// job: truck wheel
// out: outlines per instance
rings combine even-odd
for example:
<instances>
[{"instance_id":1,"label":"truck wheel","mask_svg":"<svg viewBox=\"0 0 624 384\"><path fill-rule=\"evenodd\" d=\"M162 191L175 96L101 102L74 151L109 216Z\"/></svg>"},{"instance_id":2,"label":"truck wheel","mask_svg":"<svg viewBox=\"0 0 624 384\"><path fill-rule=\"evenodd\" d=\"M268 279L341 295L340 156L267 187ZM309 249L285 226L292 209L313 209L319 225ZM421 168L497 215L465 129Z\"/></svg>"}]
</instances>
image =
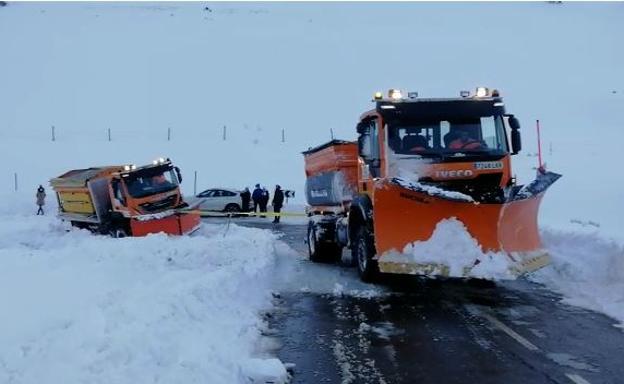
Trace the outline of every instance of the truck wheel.
<instances>
[{"instance_id":1,"label":"truck wheel","mask_svg":"<svg viewBox=\"0 0 624 384\"><path fill-rule=\"evenodd\" d=\"M321 262L322 260L320 245L317 239L316 230L314 224L310 223L308 226L307 241L310 261L315 262Z\"/></svg>"},{"instance_id":2,"label":"truck wheel","mask_svg":"<svg viewBox=\"0 0 624 384\"><path fill-rule=\"evenodd\" d=\"M352 258L357 264L358 273L362 281L367 282L373 282L378 275L379 272L377 262L373 258L375 254L372 236L368 230L362 225L358 230L355 241L352 248Z\"/></svg>"},{"instance_id":3,"label":"truck wheel","mask_svg":"<svg viewBox=\"0 0 624 384\"><path fill-rule=\"evenodd\" d=\"M123 238L128 237L128 236L127 232L123 229L122 228L118 228L117 229L113 229L110 233L112 237L117 238Z\"/></svg>"}]
</instances>

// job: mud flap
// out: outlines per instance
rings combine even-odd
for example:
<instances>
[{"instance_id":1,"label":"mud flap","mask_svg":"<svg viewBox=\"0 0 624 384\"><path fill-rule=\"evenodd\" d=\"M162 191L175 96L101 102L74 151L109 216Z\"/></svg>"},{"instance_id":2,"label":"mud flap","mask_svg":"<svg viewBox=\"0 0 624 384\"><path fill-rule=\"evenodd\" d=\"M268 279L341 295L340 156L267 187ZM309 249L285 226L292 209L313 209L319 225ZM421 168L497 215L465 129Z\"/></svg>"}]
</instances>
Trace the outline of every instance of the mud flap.
<instances>
[{"instance_id":1,"label":"mud flap","mask_svg":"<svg viewBox=\"0 0 624 384\"><path fill-rule=\"evenodd\" d=\"M548 264L549 260L547 252L542 248L537 221L539 207L544 191L561 176L555 173L548 172L539 174L536 180L511 194L505 203L476 203L463 198L459 195L427 187L420 184L407 183L399 179L382 179L375 182L374 201L374 234L380 270L383 272L431 275L447 275L448 269L445 265L429 264L418 264L401 254L407 245L416 241L426 241L431 237L438 223L445 219L454 218L463 223L469 233L481 246L483 252L491 251L506 254L512 261L512 274L517 275L538 269Z\"/></svg>"}]
</instances>

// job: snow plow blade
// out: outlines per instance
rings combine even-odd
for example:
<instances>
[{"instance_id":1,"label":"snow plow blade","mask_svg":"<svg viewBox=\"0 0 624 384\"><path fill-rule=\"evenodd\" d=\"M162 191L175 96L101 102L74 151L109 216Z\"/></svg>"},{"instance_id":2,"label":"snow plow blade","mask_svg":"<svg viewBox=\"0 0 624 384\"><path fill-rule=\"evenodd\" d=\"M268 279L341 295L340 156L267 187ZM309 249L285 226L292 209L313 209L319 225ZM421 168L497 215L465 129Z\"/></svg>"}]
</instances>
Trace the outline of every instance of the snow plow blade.
<instances>
[{"instance_id":1,"label":"snow plow blade","mask_svg":"<svg viewBox=\"0 0 624 384\"><path fill-rule=\"evenodd\" d=\"M171 235L184 235L192 233L199 228L200 222L200 216L198 213L191 212L187 213L176 213L163 217L150 217L144 218L140 217L134 218L130 221L131 232L133 236L144 236L155 233L163 233Z\"/></svg>"},{"instance_id":2,"label":"snow plow blade","mask_svg":"<svg viewBox=\"0 0 624 384\"><path fill-rule=\"evenodd\" d=\"M476 203L463 195L404 181L400 179L383 179L376 182L374 194L374 230L376 251L380 272L436 276L448 276L449 269L447 263L420 263L402 253L408 245L418 241L426 241L431 238L438 223L443 220L454 218L462 223L470 235L480 245L482 252L497 252L499 257L509 257L509 274L514 277L536 270L549 264L550 259L548 254L541 244L537 222L539 206L544 193L561 175L550 172L539 173L536 180L513 193L504 203ZM464 269L463 277L470 277L471 266Z\"/></svg>"}]
</instances>

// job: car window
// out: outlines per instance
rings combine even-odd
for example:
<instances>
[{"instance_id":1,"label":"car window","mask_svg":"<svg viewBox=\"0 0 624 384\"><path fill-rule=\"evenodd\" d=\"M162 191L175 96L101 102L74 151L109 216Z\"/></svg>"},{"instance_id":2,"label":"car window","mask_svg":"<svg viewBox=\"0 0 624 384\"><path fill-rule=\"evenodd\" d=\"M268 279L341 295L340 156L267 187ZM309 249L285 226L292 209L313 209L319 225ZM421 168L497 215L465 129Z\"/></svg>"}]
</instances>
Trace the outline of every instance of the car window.
<instances>
[{"instance_id":1,"label":"car window","mask_svg":"<svg viewBox=\"0 0 624 384\"><path fill-rule=\"evenodd\" d=\"M219 190L215 190L213 196L214 197L219 197L223 196L223 191Z\"/></svg>"},{"instance_id":2,"label":"car window","mask_svg":"<svg viewBox=\"0 0 624 384\"><path fill-rule=\"evenodd\" d=\"M212 197L214 193L214 190L207 190L197 195L200 197Z\"/></svg>"},{"instance_id":3,"label":"car window","mask_svg":"<svg viewBox=\"0 0 624 384\"><path fill-rule=\"evenodd\" d=\"M223 196L229 196L227 197L236 196L236 193L234 193L230 191L221 191L223 192Z\"/></svg>"}]
</instances>

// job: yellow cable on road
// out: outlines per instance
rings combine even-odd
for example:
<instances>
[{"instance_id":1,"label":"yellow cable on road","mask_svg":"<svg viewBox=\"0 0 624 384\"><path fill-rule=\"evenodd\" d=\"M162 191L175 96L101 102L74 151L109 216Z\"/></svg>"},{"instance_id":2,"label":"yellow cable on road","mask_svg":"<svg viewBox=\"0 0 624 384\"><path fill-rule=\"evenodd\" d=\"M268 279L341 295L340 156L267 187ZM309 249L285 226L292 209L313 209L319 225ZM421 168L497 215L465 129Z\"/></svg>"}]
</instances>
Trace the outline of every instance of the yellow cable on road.
<instances>
[{"instance_id":1,"label":"yellow cable on road","mask_svg":"<svg viewBox=\"0 0 624 384\"><path fill-rule=\"evenodd\" d=\"M282 212L278 213L272 212L227 212L204 210L194 209L192 210L178 210L178 212L183 213L197 213L203 217L229 217L242 216L255 217L259 216L282 217L306 217L307 214L300 212Z\"/></svg>"}]
</instances>

